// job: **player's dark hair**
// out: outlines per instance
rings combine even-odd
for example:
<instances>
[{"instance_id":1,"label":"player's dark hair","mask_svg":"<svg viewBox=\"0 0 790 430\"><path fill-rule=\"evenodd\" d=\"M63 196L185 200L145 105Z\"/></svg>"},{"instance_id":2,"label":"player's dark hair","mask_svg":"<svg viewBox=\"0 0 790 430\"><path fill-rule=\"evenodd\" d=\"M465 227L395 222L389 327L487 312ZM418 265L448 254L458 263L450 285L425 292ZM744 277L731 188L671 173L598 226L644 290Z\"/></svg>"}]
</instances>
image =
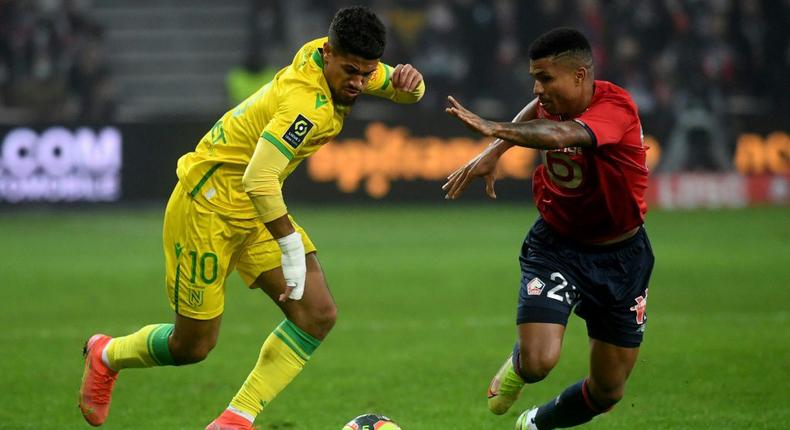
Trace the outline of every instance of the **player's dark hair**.
<instances>
[{"instance_id":1,"label":"player's dark hair","mask_svg":"<svg viewBox=\"0 0 790 430\"><path fill-rule=\"evenodd\" d=\"M356 55L368 60L373 60L381 58L386 44L386 30L383 24L373 11L364 6L354 6L341 9L336 13L330 25L328 36L330 45L344 53Z\"/></svg>"},{"instance_id":2,"label":"player's dark hair","mask_svg":"<svg viewBox=\"0 0 790 430\"><path fill-rule=\"evenodd\" d=\"M529 52L529 59L534 60L550 57L569 54L587 63L592 64L592 51L589 43L585 36L577 30L566 27L559 27L545 33L535 40L530 47Z\"/></svg>"}]
</instances>

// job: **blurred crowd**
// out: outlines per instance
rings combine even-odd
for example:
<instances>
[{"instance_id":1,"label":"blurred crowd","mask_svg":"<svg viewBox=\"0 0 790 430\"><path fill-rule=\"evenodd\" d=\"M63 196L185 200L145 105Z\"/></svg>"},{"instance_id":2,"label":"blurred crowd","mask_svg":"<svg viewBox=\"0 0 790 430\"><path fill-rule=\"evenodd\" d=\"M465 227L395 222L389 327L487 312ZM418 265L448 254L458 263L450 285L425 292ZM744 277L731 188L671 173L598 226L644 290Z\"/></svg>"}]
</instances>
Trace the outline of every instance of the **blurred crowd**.
<instances>
[{"instance_id":1,"label":"blurred crowd","mask_svg":"<svg viewBox=\"0 0 790 430\"><path fill-rule=\"evenodd\" d=\"M528 47L537 36L556 26L573 26L588 36L594 51L596 78L616 82L630 91L643 113L670 121L673 113L698 107L725 115L758 113L790 108L790 86L785 82L790 73L790 0L472 0L382 0L366 2L384 15L390 30L386 59L411 62L424 72L432 90L424 107L431 108L444 102L443 95L452 93L498 115L517 111L531 95L532 81L528 74ZM349 1L313 2L325 6L328 15Z\"/></svg>"},{"instance_id":2,"label":"blurred crowd","mask_svg":"<svg viewBox=\"0 0 790 430\"><path fill-rule=\"evenodd\" d=\"M384 59L393 62L410 61L424 73L430 89L420 107L437 111L445 102L445 95L454 94L484 116L502 119L509 118L531 99L533 81L529 75L528 47L542 33L559 26L575 27L587 35L593 49L596 78L612 81L630 91L652 133L668 149L663 165L666 170L728 170L735 139L730 138L747 128L752 118L770 116L783 129L790 118L790 86L786 82L790 72L790 1L784 0L374 0L364 2L380 13L389 27L389 44ZM336 8L360 2L340 1L313 1L313 7L323 8L327 22Z\"/></svg>"},{"instance_id":3,"label":"blurred crowd","mask_svg":"<svg viewBox=\"0 0 790 430\"><path fill-rule=\"evenodd\" d=\"M628 89L655 129L667 139L681 112L694 111L710 116L710 123L728 123L731 117L786 112L790 109L790 89L784 79L790 75L790 0L298 0L235 0L249 5L249 44L243 59L231 73L230 97L238 100L259 77L269 78L292 58L293 52L309 38L325 35L329 21L338 8L354 4L366 4L378 12L388 25L388 46L383 59L389 63L410 62L423 71L430 88L420 108L434 111L444 105L445 95L453 94L484 115L503 119L511 116L532 97L532 81L528 73L527 48L538 35L556 26L572 26L584 31L593 46L597 79L608 79ZM38 120L104 121L113 117L116 101L105 54L104 29L90 17L91 0L0 0L0 112L5 117L31 115Z\"/></svg>"},{"instance_id":4,"label":"blurred crowd","mask_svg":"<svg viewBox=\"0 0 790 430\"><path fill-rule=\"evenodd\" d=\"M0 0L0 112L5 122L41 122L64 121L101 122L113 119L114 101L109 69L103 53L103 28L90 18L87 9L91 3L74 0L14 1Z\"/></svg>"}]
</instances>

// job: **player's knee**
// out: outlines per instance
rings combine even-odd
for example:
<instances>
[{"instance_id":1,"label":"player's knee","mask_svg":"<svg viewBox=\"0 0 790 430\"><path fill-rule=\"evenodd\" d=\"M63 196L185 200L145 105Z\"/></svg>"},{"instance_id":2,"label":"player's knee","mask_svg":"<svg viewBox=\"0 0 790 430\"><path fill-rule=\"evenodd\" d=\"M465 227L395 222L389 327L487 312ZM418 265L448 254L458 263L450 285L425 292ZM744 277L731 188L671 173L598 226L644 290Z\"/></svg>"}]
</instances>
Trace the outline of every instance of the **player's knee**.
<instances>
[{"instance_id":1,"label":"player's knee","mask_svg":"<svg viewBox=\"0 0 790 430\"><path fill-rule=\"evenodd\" d=\"M527 383L533 383L538 382L546 378L557 362L557 358L554 353L539 350L535 351L522 349L520 357L519 369L521 378Z\"/></svg>"},{"instance_id":2,"label":"player's knee","mask_svg":"<svg viewBox=\"0 0 790 430\"><path fill-rule=\"evenodd\" d=\"M313 323L319 335L318 338L323 339L334 326L337 319L337 307L333 302L320 307L320 308L314 312L313 319Z\"/></svg>"},{"instance_id":3,"label":"player's knee","mask_svg":"<svg viewBox=\"0 0 790 430\"><path fill-rule=\"evenodd\" d=\"M171 354L174 361L175 365L185 365L197 363L202 361L206 358L215 345L213 343L203 342L197 342L199 343L179 344L175 344L171 345Z\"/></svg>"},{"instance_id":4,"label":"player's knee","mask_svg":"<svg viewBox=\"0 0 790 430\"><path fill-rule=\"evenodd\" d=\"M594 384L588 384L589 393L596 405L602 409L609 409L619 402L624 397L625 386L623 385L608 386L592 383Z\"/></svg>"},{"instance_id":5,"label":"player's knee","mask_svg":"<svg viewBox=\"0 0 790 430\"><path fill-rule=\"evenodd\" d=\"M316 307L301 309L296 312L291 312L286 316L300 328L318 340L322 340L326 337L333 327L337 318L337 310L335 304L330 302Z\"/></svg>"},{"instance_id":6,"label":"player's knee","mask_svg":"<svg viewBox=\"0 0 790 430\"><path fill-rule=\"evenodd\" d=\"M532 364L521 365L520 370L520 375L525 383L535 383L540 381L546 378L550 372L552 368L549 368Z\"/></svg>"}]
</instances>

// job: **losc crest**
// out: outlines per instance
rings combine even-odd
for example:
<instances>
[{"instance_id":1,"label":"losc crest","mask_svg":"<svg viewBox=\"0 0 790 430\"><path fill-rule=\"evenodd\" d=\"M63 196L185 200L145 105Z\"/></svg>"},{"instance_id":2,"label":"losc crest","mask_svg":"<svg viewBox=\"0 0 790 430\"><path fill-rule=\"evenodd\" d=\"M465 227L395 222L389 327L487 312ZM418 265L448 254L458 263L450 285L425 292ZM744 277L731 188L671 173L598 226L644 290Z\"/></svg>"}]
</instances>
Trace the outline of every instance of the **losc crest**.
<instances>
[{"instance_id":1,"label":"losc crest","mask_svg":"<svg viewBox=\"0 0 790 430\"><path fill-rule=\"evenodd\" d=\"M76 202L117 201L120 196L120 173L122 162L122 137L120 131L113 127L105 127L97 131L84 127L73 130L55 126L39 132L29 128L15 128L0 136L0 201L16 202Z\"/></svg>"}]
</instances>

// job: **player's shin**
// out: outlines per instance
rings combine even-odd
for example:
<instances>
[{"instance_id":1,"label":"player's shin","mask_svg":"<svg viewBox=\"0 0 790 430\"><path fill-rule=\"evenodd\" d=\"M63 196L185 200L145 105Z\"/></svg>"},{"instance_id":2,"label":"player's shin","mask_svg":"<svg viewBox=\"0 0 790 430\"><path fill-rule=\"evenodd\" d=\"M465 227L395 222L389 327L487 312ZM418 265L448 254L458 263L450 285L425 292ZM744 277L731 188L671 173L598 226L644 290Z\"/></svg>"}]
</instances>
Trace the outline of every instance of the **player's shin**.
<instances>
[{"instance_id":1,"label":"player's shin","mask_svg":"<svg viewBox=\"0 0 790 430\"><path fill-rule=\"evenodd\" d=\"M168 340L174 328L174 324L151 324L143 327L136 332L125 336L112 339L105 350L104 361L109 367L116 371L126 368L141 368L158 366L173 365L174 363L168 344Z\"/></svg>"},{"instance_id":2,"label":"player's shin","mask_svg":"<svg viewBox=\"0 0 790 430\"><path fill-rule=\"evenodd\" d=\"M286 319L268 336L261 349L256 365L239 391L231 402L229 408L253 421L263 408L299 374L315 350L320 345L320 341L302 330L293 323Z\"/></svg>"},{"instance_id":3,"label":"player's shin","mask_svg":"<svg viewBox=\"0 0 790 430\"><path fill-rule=\"evenodd\" d=\"M597 415L607 412L611 407L607 408L599 406L590 396L586 386L587 380L585 379L567 388L556 398L539 407L534 419L537 428L541 430L550 430L556 428L564 428L571 427L585 423L591 420Z\"/></svg>"},{"instance_id":4,"label":"player's shin","mask_svg":"<svg viewBox=\"0 0 790 430\"><path fill-rule=\"evenodd\" d=\"M519 345L516 343L513 354L505 361L490 383L488 391L488 406L490 411L495 414L500 415L506 413L519 397L522 390L525 385L524 381L518 373L519 363Z\"/></svg>"}]
</instances>

